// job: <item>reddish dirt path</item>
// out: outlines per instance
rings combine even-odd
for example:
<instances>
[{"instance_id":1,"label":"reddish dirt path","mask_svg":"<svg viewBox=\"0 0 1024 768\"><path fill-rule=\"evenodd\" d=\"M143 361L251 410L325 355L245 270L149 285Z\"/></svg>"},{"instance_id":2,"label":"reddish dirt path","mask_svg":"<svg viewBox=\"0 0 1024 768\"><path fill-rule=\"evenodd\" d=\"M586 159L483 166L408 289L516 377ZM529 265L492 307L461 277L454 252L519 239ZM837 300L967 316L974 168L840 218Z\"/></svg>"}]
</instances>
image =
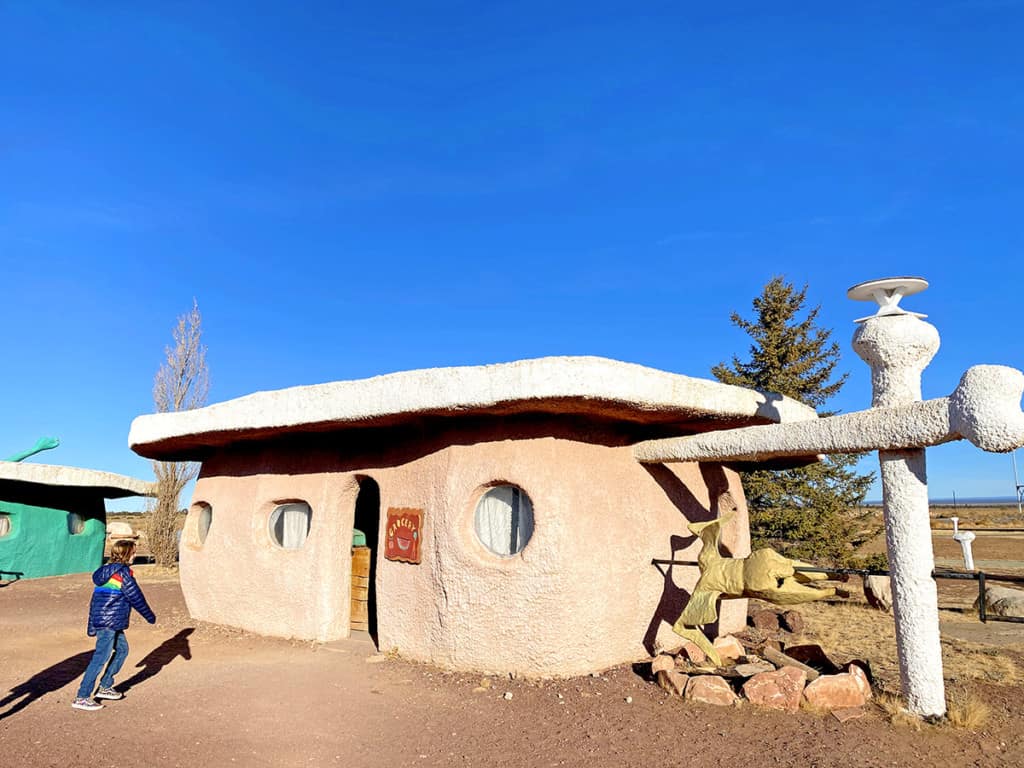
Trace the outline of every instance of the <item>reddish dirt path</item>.
<instances>
[{"instance_id":1,"label":"reddish dirt path","mask_svg":"<svg viewBox=\"0 0 1024 768\"><path fill-rule=\"evenodd\" d=\"M788 716L752 709L714 709L675 700L625 667L594 677L544 683L494 678L487 692L474 692L482 678L448 673L394 659L368 664L373 648L367 642L347 641L329 647L269 639L190 621L175 580L138 569L139 578L160 620L154 627L136 619L128 635L133 649L118 683L142 672L126 698L94 713L72 710L69 705L92 646L83 629L90 587L81 576L26 581L0 588L0 766L19 766L373 766L640 766L753 765L873 767L878 766L1007 766L1024 764L1024 708L1018 688L975 686L994 708L994 717L982 734L928 726L919 732L889 725L878 711L842 725L829 716L806 712Z\"/></svg>"}]
</instances>

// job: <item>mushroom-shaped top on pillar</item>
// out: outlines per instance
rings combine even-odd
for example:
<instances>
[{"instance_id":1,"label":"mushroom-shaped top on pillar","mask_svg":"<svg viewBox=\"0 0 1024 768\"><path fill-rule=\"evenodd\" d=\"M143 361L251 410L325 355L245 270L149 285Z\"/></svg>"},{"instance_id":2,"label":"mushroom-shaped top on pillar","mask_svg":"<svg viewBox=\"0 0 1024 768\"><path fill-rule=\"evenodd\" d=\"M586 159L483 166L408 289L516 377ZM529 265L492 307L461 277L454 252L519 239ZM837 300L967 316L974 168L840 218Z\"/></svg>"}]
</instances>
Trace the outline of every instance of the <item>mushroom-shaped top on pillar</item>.
<instances>
[{"instance_id":1,"label":"mushroom-shaped top on pillar","mask_svg":"<svg viewBox=\"0 0 1024 768\"><path fill-rule=\"evenodd\" d=\"M857 319L858 327L853 336L853 346L856 352L869 366L872 372L872 405L885 407L921 400L921 374L939 348L939 335L934 326L922 320L926 315L905 311L897 305L902 297L923 291L928 285L926 280L916 277L897 277L864 282L850 288L846 294L851 300L876 301L880 306L875 315Z\"/></svg>"},{"instance_id":2,"label":"mushroom-shaped top on pillar","mask_svg":"<svg viewBox=\"0 0 1024 768\"><path fill-rule=\"evenodd\" d=\"M925 278L906 276L877 279L856 284L847 290L847 297L852 300L863 301L874 301L880 306L875 315L857 319L855 322L860 323L874 317L897 315L912 315L919 318L927 317L927 315L906 311L898 306L900 301L903 297L922 292L929 286Z\"/></svg>"}]
</instances>

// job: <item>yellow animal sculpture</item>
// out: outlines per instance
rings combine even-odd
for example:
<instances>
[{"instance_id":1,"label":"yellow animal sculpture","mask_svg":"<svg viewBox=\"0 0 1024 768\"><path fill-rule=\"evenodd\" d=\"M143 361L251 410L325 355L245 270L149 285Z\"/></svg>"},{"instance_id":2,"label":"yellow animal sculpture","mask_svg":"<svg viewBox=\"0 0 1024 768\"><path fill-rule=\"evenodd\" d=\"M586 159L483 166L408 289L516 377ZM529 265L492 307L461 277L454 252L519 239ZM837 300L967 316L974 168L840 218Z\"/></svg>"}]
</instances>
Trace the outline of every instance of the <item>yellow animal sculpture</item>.
<instances>
[{"instance_id":1,"label":"yellow animal sculpture","mask_svg":"<svg viewBox=\"0 0 1024 768\"><path fill-rule=\"evenodd\" d=\"M705 652L710 660L717 665L722 665L720 656L699 627L713 623L718 620L717 601L721 598L751 597L782 605L798 604L835 595L835 590L804 586L808 582L826 579L826 574L796 572L795 567L809 565L800 561L789 559L769 548L760 549L745 558L725 558L719 552L721 528L733 515L729 515L708 522L689 524L689 530L701 539L703 547L698 558L700 574L689 601L673 628L674 633L693 642Z\"/></svg>"}]
</instances>

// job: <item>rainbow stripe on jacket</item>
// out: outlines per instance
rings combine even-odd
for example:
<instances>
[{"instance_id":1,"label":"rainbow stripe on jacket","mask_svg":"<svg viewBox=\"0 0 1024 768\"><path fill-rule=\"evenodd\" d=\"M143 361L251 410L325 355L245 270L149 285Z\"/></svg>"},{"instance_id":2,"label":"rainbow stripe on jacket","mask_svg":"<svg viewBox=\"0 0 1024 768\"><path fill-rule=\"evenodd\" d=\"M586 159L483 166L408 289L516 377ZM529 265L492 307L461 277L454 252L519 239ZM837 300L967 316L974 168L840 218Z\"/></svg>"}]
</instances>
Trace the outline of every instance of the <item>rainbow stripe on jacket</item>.
<instances>
[{"instance_id":1,"label":"rainbow stripe on jacket","mask_svg":"<svg viewBox=\"0 0 1024 768\"><path fill-rule=\"evenodd\" d=\"M94 591L101 592L115 592L120 593L122 590L124 578L120 572L116 572L103 584L96 587ZM133 577L132 569L128 569L128 575Z\"/></svg>"}]
</instances>

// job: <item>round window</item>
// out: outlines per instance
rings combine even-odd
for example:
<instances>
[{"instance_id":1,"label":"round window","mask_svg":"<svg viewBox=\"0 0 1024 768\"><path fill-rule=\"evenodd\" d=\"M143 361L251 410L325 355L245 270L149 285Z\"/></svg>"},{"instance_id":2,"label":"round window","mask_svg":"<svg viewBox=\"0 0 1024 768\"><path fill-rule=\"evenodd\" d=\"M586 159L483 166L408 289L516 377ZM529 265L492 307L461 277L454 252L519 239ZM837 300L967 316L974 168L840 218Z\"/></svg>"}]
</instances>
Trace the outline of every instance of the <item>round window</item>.
<instances>
[{"instance_id":1,"label":"round window","mask_svg":"<svg viewBox=\"0 0 1024 768\"><path fill-rule=\"evenodd\" d=\"M269 526L271 537L276 544L284 548L293 549L300 548L308 535L311 517L311 510L308 504L300 502L279 505L275 508L270 517Z\"/></svg>"},{"instance_id":2,"label":"round window","mask_svg":"<svg viewBox=\"0 0 1024 768\"><path fill-rule=\"evenodd\" d=\"M204 543L208 535L212 520L212 507L208 504L200 502L196 506L196 513L197 517L196 524L196 535L200 546Z\"/></svg>"},{"instance_id":3,"label":"round window","mask_svg":"<svg viewBox=\"0 0 1024 768\"><path fill-rule=\"evenodd\" d=\"M531 500L523 490L515 486L505 485L490 488L477 503L474 519L475 533L487 549L497 555L507 557L517 554L523 550L532 536L534 525L533 508Z\"/></svg>"},{"instance_id":4,"label":"round window","mask_svg":"<svg viewBox=\"0 0 1024 768\"><path fill-rule=\"evenodd\" d=\"M77 535L83 533L85 524L84 519L80 514L72 512L68 514L67 519L68 530L71 535Z\"/></svg>"},{"instance_id":5,"label":"round window","mask_svg":"<svg viewBox=\"0 0 1024 768\"><path fill-rule=\"evenodd\" d=\"M10 516L5 513L0 513L0 538L4 538L10 534L12 529Z\"/></svg>"}]
</instances>

